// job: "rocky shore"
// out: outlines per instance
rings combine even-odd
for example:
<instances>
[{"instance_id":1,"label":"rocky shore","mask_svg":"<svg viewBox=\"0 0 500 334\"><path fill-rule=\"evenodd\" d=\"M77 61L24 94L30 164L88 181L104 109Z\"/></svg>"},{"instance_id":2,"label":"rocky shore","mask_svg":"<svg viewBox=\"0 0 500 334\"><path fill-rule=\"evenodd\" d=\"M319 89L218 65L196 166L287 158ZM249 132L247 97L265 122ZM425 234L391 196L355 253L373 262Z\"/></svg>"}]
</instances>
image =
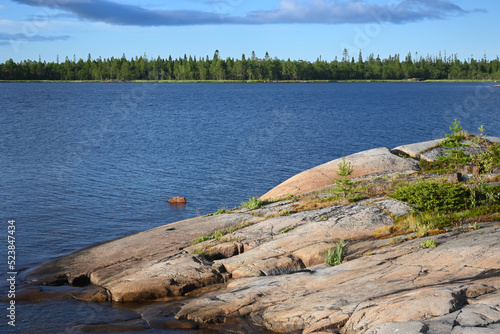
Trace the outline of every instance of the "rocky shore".
<instances>
[{"instance_id":1,"label":"rocky shore","mask_svg":"<svg viewBox=\"0 0 500 334\"><path fill-rule=\"evenodd\" d=\"M177 329L194 330L207 324L229 323L243 317L254 330L292 333L500 333L500 224L496 221L480 222L473 227L457 224L432 235L416 238L415 232L394 236L388 232L397 218L416 210L407 203L385 196L383 189L399 178L415 180L440 176L419 173L419 160L433 161L446 152L434 141L398 147L394 149L380 148L344 157L354 167L352 179L364 185L371 195L352 202L329 202L341 159L335 160L299 174L284 182L261 197L265 204L253 209L241 208L179 222L93 246L45 264L29 274L30 285L25 292L26 299L44 295L43 287L49 285L71 285L77 287L69 292L72 297L90 302L135 303L156 302L136 309L138 317L111 324L88 324L75 330L86 331L146 331L150 329ZM325 264L325 253L340 239L346 242L345 257L339 265ZM437 248L422 248L421 243L431 239L436 242ZM499 138L487 137L487 141L499 143Z\"/></svg>"}]
</instances>

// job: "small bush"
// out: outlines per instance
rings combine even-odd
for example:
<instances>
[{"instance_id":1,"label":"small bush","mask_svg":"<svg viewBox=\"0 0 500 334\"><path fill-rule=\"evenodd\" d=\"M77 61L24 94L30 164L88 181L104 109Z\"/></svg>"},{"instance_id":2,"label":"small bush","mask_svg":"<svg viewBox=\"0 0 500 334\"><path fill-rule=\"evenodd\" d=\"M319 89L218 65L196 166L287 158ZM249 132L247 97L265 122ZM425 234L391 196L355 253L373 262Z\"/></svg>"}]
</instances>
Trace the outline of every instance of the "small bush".
<instances>
[{"instance_id":1,"label":"small bush","mask_svg":"<svg viewBox=\"0 0 500 334\"><path fill-rule=\"evenodd\" d=\"M247 202L242 202L240 206L241 207L243 208L247 208L251 210L260 208L261 206L265 204L266 203L262 201L258 198L254 196L255 197L250 198Z\"/></svg>"},{"instance_id":2,"label":"small bush","mask_svg":"<svg viewBox=\"0 0 500 334\"><path fill-rule=\"evenodd\" d=\"M447 143L446 144L442 142L440 146L451 147L459 147L461 146L460 142L464 139L466 138L466 135L463 131L463 129L459 122L456 118L450 127L449 128L451 132L452 130L452 134L446 134L446 139L443 141Z\"/></svg>"},{"instance_id":3,"label":"small bush","mask_svg":"<svg viewBox=\"0 0 500 334\"><path fill-rule=\"evenodd\" d=\"M435 240L433 239L428 239L430 240L422 241L420 247L423 248L433 248L437 247L437 244Z\"/></svg>"},{"instance_id":4,"label":"small bush","mask_svg":"<svg viewBox=\"0 0 500 334\"><path fill-rule=\"evenodd\" d=\"M346 161L345 158L342 158L342 163L341 161L338 165L339 171L335 172L338 173L336 174L342 177L342 179L336 179L335 181L339 190L343 195L345 199L346 195L346 194L350 192L352 188L353 184L352 181L347 177L349 176L353 173L354 169L351 163Z\"/></svg>"},{"instance_id":5,"label":"small bush","mask_svg":"<svg viewBox=\"0 0 500 334\"><path fill-rule=\"evenodd\" d=\"M416 205L417 209L423 211L437 211L444 212L452 210L457 210L466 209L467 207L469 196L469 190L459 185L454 185L444 182L438 182L438 183L426 181L423 181L398 188L391 196L392 198Z\"/></svg>"},{"instance_id":6,"label":"small bush","mask_svg":"<svg viewBox=\"0 0 500 334\"><path fill-rule=\"evenodd\" d=\"M325 263L333 265L335 264L339 264L343 261L346 244L341 238L335 245L336 246L329 249L328 250L325 259Z\"/></svg>"}]
</instances>

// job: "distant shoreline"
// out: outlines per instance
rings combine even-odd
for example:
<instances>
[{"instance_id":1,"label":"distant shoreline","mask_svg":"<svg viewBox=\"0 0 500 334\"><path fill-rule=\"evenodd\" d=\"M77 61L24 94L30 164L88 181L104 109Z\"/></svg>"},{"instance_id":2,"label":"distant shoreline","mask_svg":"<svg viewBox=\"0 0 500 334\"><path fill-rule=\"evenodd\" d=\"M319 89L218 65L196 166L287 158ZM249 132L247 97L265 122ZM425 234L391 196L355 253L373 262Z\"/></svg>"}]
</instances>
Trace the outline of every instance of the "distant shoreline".
<instances>
[{"instance_id":1,"label":"distant shoreline","mask_svg":"<svg viewBox=\"0 0 500 334\"><path fill-rule=\"evenodd\" d=\"M405 79L403 80L270 80L272 81L266 80L0 80L0 83L472 83L486 82L495 83L499 81L491 80L443 80L417 80ZM496 85L495 87L500 87L500 85Z\"/></svg>"}]
</instances>

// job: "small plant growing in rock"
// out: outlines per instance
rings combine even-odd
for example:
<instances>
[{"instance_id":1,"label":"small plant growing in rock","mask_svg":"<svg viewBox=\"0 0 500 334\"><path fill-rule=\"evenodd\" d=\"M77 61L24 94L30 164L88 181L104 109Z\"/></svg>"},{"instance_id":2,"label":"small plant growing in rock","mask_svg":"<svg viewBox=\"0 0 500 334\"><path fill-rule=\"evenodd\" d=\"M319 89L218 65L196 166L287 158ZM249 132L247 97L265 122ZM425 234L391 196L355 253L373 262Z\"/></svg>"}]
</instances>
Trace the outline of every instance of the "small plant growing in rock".
<instances>
[{"instance_id":1,"label":"small plant growing in rock","mask_svg":"<svg viewBox=\"0 0 500 334\"><path fill-rule=\"evenodd\" d=\"M254 224L253 222L243 222L239 224L240 225L230 227L226 229L222 230L216 230L212 235L199 237L192 242L191 241L191 245L195 245L206 241L215 239L219 239L227 234L232 233Z\"/></svg>"},{"instance_id":2,"label":"small plant growing in rock","mask_svg":"<svg viewBox=\"0 0 500 334\"><path fill-rule=\"evenodd\" d=\"M455 146L453 147L457 147L461 146L461 141L466 138L466 136L460 123L456 118L450 127L449 128L451 132L452 130L452 134L447 134L445 135L448 140L447 142L455 142Z\"/></svg>"},{"instance_id":3,"label":"small plant growing in rock","mask_svg":"<svg viewBox=\"0 0 500 334\"><path fill-rule=\"evenodd\" d=\"M342 238L341 240L340 240L336 243L334 247L331 248L327 251L325 259L325 263L333 265L338 264L339 264L343 261L346 244Z\"/></svg>"},{"instance_id":4,"label":"small plant growing in rock","mask_svg":"<svg viewBox=\"0 0 500 334\"><path fill-rule=\"evenodd\" d=\"M209 216L213 216L223 214L228 212L227 208L220 208L214 213L206 215Z\"/></svg>"},{"instance_id":5,"label":"small plant growing in rock","mask_svg":"<svg viewBox=\"0 0 500 334\"><path fill-rule=\"evenodd\" d=\"M477 225L477 222L473 223L475 224L469 224L469 229L472 230L476 230L480 229L480 226Z\"/></svg>"},{"instance_id":6,"label":"small plant growing in rock","mask_svg":"<svg viewBox=\"0 0 500 334\"><path fill-rule=\"evenodd\" d=\"M437 247L437 244L435 240L433 239L428 239L428 240L421 242L421 243L420 247L425 249L426 248L433 248Z\"/></svg>"},{"instance_id":7,"label":"small plant growing in rock","mask_svg":"<svg viewBox=\"0 0 500 334\"><path fill-rule=\"evenodd\" d=\"M254 196L255 197L250 198L247 202L242 202L240 206L240 207L245 208L247 208L251 210L259 208L265 203L258 198Z\"/></svg>"},{"instance_id":8,"label":"small plant growing in rock","mask_svg":"<svg viewBox=\"0 0 500 334\"><path fill-rule=\"evenodd\" d=\"M440 146L445 147L453 149L445 152L452 154L455 154L455 159L464 158L464 151L460 148L466 146L461 142L466 138L466 134L463 131L462 127L456 118L449 128L452 134L445 134L446 138L440 142ZM446 161L446 157L440 157L442 161Z\"/></svg>"},{"instance_id":9,"label":"small plant growing in rock","mask_svg":"<svg viewBox=\"0 0 500 334\"><path fill-rule=\"evenodd\" d=\"M288 227L287 227L279 232L279 234L284 234L288 232L293 230L295 227L291 226L290 226Z\"/></svg>"},{"instance_id":10,"label":"small plant growing in rock","mask_svg":"<svg viewBox=\"0 0 500 334\"><path fill-rule=\"evenodd\" d=\"M345 198L347 193L349 193L352 188L353 184L351 180L347 177L349 176L353 173L354 169L351 163L346 161L345 158L342 158L342 163L341 161L338 165L339 171L335 172L338 173L336 174L342 177L342 179L336 179L335 181L338 187L338 188L342 193L344 198Z\"/></svg>"},{"instance_id":11,"label":"small plant growing in rock","mask_svg":"<svg viewBox=\"0 0 500 334\"><path fill-rule=\"evenodd\" d=\"M281 213L280 211L278 215L281 216L287 216L293 214L293 211L292 210L284 209L286 210L282 210Z\"/></svg>"}]
</instances>

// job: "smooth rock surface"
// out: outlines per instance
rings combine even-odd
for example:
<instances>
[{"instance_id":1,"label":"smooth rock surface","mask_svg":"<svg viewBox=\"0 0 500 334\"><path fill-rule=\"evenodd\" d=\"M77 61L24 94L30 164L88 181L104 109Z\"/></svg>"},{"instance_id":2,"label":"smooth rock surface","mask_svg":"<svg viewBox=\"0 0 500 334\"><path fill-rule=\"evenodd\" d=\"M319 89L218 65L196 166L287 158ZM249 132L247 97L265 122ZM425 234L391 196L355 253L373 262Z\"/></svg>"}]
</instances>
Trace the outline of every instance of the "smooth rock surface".
<instances>
[{"instance_id":1,"label":"smooth rock surface","mask_svg":"<svg viewBox=\"0 0 500 334\"><path fill-rule=\"evenodd\" d=\"M485 139L492 143L498 143L496 144L500 143L500 137L497 137L487 136Z\"/></svg>"},{"instance_id":2,"label":"smooth rock surface","mask_svg":"<svg viewBox=\"0 0 500 334\"><path fill-rule=\"evenodd\" d=\"M312 191L335 183L335 179L341 178L337 175L338 165L343 159L336 159L298 174L285 181L262 196L260 200L265 200L285 197L287 195L297 195ZM351 163L354 169L351 178L384 172L405 172L409 170L415 171L419 169L417 160L411 159L406 159L393 154L389 149L384 147L370 150L358 153L345 157L346 161Z\"/></svg>"},{"instance_id":3,"label":"smooth rock surface","mask_svg":"<svg viewBox=\"0 0 500 334\"><path fill-rule=\"evenodd\" d=\"M182 295L196 288L221 282L226 279L226 274L219 271L201 257L185 251L196 238L211 234L216 230L220 230L243 223L258 221L258 217L242 213L243 214L222 215L196 218L167 225L94 246L44 264L29 275L39 284L58 285L66 284L81 285L93 284L104 288L110 300L121 302L151 300L160 300L170 296Z\"/></svg>"},{"instance_id":4,"label":"smooth rock surface","mask_svg":"<svg viewBox=\"0 0 500 334\"><path fill-rule=\"evenodd\" d=\"M227 318L242 316L249 317L256 323L270 330L283 333L295 331L309 333L342 328L342 333L384 333L391 329L401 328L416 329L424 333L432 333L431 329L458 329L500 322L498 291L500 287L500 264L494 254L499 254L500 248L497 241L500 236L500 228L496 226L467 233L447 233L439 236L439 246L434 249L423 249L419 247L421 239L377 250L373 255L361 257L334 267L324 265L313 267L308 271L283 276L255 277L231 281L225 290L218 291L214 296L188 301L176 316L180 319L188 319L200 322L223 321ZM456 323L456 319L461 319L465 325ZM468 298L478 293L483 295L478 297Z\"/></svg>"},{"instance_id":5,"label":"smooth rock surface","mask_svg":"<svg viewBox=\"0 0 500 334\"><path fill-rule=\"evenodd\" d=\"M437 146L442 139L435 139L437 140L433 140L424 142L405 145L399 146L393 149L391 153L397 154L401 153L406 154L413 158L418 159L420 159L420 155L421 153Z\"/></svg>"}]
</instances>

